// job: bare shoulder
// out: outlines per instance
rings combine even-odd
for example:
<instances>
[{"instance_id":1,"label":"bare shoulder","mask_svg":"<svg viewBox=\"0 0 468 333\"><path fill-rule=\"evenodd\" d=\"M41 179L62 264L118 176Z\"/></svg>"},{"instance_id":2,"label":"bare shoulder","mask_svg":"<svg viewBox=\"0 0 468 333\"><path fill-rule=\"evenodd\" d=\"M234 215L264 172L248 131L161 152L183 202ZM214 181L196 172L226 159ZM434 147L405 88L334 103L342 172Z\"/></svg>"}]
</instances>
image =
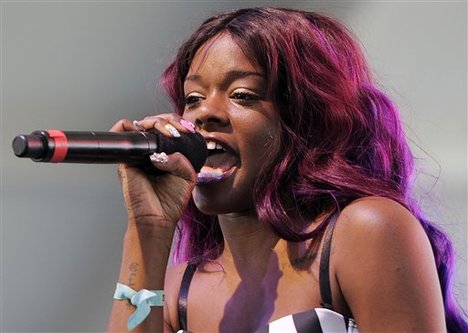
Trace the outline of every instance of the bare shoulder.
<instances>
[{"instance_id":1,"label":"bare shoulder","mask_svg":"<svg viewBox=\"0 0 468 333\"><path fill-rule=\"evenodd\" d=\"M431 331L435 328L443 328L443 311L442 300L435 262L430 242L419 220L404 206L390 199L378 197L368 197L354 201L344 209L338 218L332 244L332 269L343 296L361 327L365 330L374 331L384 327L394 331L405 331L415 328L422 331Z\"/></svg>"},{"instance_id":2,"label":"bare shoulder","mask_svg":"<svg viewBox=\"0 0 468 333\"><path fill-rule=\"evenodd\" d=\"M166 326L170 326L171 330L175 331L180 328L178 328L178 299L181 281L185 270L188 264L184 263L179 265L170 266L166 269L165 284L164 290L165 292L165 318Z\"/></svg>"},{"instance_id":3,"label":"bare shoulder","mask_svg":"<svg viewBox=\"0 0 468 333\"><path fill-rule=\"evenodd\" d=\"M429 240L420 222L407 208L391 199L379 197L366 197L353 202L343 209L337 221L333 240L338 271L341 267L346 268L356 267L356 265L364 266L370 263L374 265L381 265L383 260L387 263L393 260L397 266L402 264L401 260L410 260L412 255L419 254L431 260L432 252Z\"/></svg>"},{"instance_id":4,"label":"bare shoulder","mask_svg":"<svg viewBox=\"0 0 468 333\"><path fill-rule=\"evenodd\" d=\"M391 199L383 197L363 197L365 198L357 199L344 208L340 217L343 220L352 218L354 222L362 221L366 223L375 222L379 225L383 224L386 225L389 223L393 224L393 221L397 222L401 222L403 219L409 222L411 220L419 224L417 220L409 210L399 203Z\"/></svg>"},{"instance_id":5,"label":"bare shoulder","mask_svg":"<svg viewBox=\"0 0 468 333\"><path fill-rule=\"evenodd\" d=\"M347 245L347 240L351 242L356 241L355 237L360 240L364 237L369 240L383 237L386 239L392 238L395 240L403 241L407 238L413 241L422 236L422 240L427 238L422 226L419 221L409 210L399 203L391 199L380 197L366 197L355 201L345 207L338 218L336 230L336 237L346 242L342 245ZM340 237L343 233L347 237Z\"/></svg>"}]
</instances>

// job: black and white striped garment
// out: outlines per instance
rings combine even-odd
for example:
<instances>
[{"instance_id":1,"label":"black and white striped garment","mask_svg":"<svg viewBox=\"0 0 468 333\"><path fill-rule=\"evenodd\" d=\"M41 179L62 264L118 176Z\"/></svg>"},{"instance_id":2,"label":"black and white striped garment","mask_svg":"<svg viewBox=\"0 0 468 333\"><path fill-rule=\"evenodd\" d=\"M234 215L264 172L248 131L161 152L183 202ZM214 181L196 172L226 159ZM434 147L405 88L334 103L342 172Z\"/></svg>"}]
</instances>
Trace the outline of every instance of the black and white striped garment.
<instances>
[{"instance_id":1,"label":"black and white striped garment","mask_svg":"<svg viewBox=\"0 0 468 333\"><path fill-rule=\"evenodd\" d=\"M358 333L357 327L353 319L344 317L344 316L334 311L324 308L318 308L286 316L276 320L270 323L264 328L255 332L256 333Z\"/></svg>"},{"instance_id":2,"label":"black and white striped garment","mask_svg":"<svg viewBox=\"0 0 468 333\"><path fill-rule=\"evenodd\" d=\"M324 308L318 308L290 315L275 320L262 329L256 331L255 333L358 333L357 327L353 319L344 317L344 316L334 311ZM189 333L189 331L180 330L176 333Z\"/></svg>"}]
</instances>

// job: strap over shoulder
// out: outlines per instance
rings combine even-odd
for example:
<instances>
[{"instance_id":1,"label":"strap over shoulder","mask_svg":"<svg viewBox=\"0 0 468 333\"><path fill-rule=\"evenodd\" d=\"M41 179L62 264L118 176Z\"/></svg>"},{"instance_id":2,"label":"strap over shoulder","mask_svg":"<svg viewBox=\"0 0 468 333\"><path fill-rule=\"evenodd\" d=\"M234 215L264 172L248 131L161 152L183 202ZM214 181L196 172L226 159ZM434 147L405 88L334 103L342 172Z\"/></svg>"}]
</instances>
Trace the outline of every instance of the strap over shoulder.
<instances>
[{"instance_id":1,"label":"strap over shoulder","mask_svg":"<svg viewBox=\"0 0 468 333\"><path fill-rule=\"evenodd\" d=\"M322 301L321 305L325 308L333 310L332 300L332 296L330 278L330 259L332 238L338 215L337 213L330 218L330 222L328 227L325 233L325 237L323 243L321 257L320 261L319 278L319 284Z\"/></svg>"},{"instance_id":2,"label":"strap over shoulder","mask_svg":"<svg viewBox=\"0 0 468 333\"><path fill-rule=\"evenodd\" d=\"M178 301L178 311L179 325L180 329L186 331L187 329L187 300L190 284L192 280L194 274L197 268L197 264L192 263L192 264L189 263L186 268L183 276L181 282Z\"/></svg>"}]
</instances>

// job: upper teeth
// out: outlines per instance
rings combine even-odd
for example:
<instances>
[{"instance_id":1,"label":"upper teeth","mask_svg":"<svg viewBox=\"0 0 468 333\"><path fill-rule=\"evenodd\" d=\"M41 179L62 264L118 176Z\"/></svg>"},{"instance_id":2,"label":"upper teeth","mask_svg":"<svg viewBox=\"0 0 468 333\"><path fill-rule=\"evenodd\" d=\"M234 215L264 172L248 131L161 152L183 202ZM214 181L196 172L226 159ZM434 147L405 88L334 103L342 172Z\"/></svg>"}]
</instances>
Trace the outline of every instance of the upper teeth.
<instances>
[{"instance_id":1,"label":"upper teeth","mask_svg":"<svg viewBox=\"0 0 468 333\"><path fill-rule=\"evenodd\" d=\"M218 149L225 150L220 144L213 141L207 141L207 149L209 150L213 150Z\"/></svg>"}]
</instances>

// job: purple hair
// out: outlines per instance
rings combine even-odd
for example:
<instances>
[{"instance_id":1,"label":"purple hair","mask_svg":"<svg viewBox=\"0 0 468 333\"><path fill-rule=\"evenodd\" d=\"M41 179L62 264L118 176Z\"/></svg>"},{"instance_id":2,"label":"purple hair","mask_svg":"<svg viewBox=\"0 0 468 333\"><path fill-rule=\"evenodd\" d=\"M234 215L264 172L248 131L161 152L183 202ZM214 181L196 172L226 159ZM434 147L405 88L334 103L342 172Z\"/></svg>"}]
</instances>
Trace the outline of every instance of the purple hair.
<instances>
[{"instance_id":1,"label":"purple hair","mask_svg":"<svg viewBox=\"0 0 468 333\"><path fill-rule=\"evenodd\" d=\"M264 165L254 187L254 200L259 221L267 225L280 237L289 241L302 241L322 234L331 217L355 199L368 196L380 196L393 199L409 209L420 221L430 240L436 261L446 314L448 332L468 331L468 325L456 306L451 289L451 279L454 255L451 244L444 233L422 216L417 204L411 197L413 158L401 127L398 110L373 82L360 46L345 27L330 18L315 13L289 9L267 8L249 8L221 14L206 20L196 32L182 45L174 61L163 74L162 84L173 101L178 114L182 114L184 109L183 82L197 50L208 40L221 33L229 33L243 51L263 69L268 80L268 89L280 116L280 154ZM217 217L202 214L191 200L180 222L180 236L174 256L175 262L211 260L219 256L223 248L223 239ZM308 234L302 231L309 222L325 212L325 218L319 227Z\"/></svg>"}]
</instances>

